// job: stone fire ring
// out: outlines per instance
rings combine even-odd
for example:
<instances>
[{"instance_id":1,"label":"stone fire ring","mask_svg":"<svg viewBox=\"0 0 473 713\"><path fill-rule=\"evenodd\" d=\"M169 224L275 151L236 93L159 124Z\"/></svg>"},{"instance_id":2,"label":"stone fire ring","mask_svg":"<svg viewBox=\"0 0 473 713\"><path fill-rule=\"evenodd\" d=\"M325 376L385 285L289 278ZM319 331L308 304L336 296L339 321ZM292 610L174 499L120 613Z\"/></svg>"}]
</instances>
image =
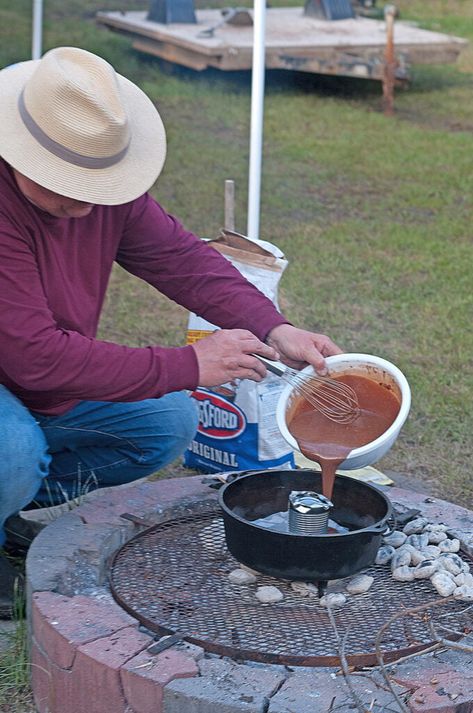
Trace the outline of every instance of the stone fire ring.
<instances>
[{"instance_id":1,"label":"stone fire ring","mask_svg":"<svg viewBox=\"0 0 473 713\"><path fill-rule=\"evenodd\" d=\"M48 525L33 542L27 560L28 601L32 654L32 687L38 713L254 713L314 713L332 710L351 712L356 707L338 668L306 668L237 661L204 652L200 647L182 642L154 656L146 650L154 641L112 598L107 587L108 562L116 549L138 532L137 525L120 517L121 513L128 512L157 523L169 518L169 511L180 505L191 505L215 499L217 493L202 483L202 475L151 482L141 481L131 486L107 489ZM388 667L398 694L407 697L409 710L415 713L470 713L473 709L473 657L465 652L447 650L434 655L426 653ZM419 508L430 521L448 523L451 533L460 538L463 548L473 556L473 513L466 509L407 490L391 487L388 494L393 502L404 507ZM387 691L378 669L371 669L368 676L351 676L352 684L362 701L376 701L369 710L398 709L391 693Z\"/></svg>"}]
</instances>

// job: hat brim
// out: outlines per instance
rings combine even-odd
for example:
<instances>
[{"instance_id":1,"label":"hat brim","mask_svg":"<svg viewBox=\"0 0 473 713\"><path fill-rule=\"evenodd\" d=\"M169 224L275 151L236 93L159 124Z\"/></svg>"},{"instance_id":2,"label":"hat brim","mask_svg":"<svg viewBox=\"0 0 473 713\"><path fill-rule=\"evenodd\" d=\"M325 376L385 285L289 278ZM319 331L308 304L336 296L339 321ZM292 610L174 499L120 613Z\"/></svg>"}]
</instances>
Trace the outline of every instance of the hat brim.
<instances>
[{"instance_id":1,"label":"hat brim","mask_svg":"<svg viewBox=\"0 0 473 713\"><path fill-rule=\"evenodd\" d=\"M108 205L117 205L131 201L145 193L153 184L161 172L166 156L166 138L164 126L157 110L145 93L125 77L116 74L123 103L128 115L131 129L131 139L127 153L119 162L107 168L95 169L79 167L59 158L40 145L29 132L21 118L18 107L18 99L25 84L32 75L40 60L31 60L7 67L0 72L0 120L1 124L0 139L0 156L16 170L38 184L58 194L89 203Z\"/></svg>"}]
</instances>

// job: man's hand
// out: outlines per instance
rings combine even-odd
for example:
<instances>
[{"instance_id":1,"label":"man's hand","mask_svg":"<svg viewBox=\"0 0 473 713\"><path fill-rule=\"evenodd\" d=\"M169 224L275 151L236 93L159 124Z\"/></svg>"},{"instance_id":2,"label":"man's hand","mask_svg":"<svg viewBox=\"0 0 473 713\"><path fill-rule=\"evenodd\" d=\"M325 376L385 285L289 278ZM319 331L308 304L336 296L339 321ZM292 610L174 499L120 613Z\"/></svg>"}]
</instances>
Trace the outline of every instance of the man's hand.
<instances>
[{"instance_id":1,"label":"man's hand","mask_svg":"<svg viewBox=\"0 0 473 713\"><path fill-rule=\"evenodd\" d=\"M216 386L238 379L249 379L259 382L266 376L266 368L260 361L250 354L256 353L272 360L279 360L279 352L270 345L266 345L250 332L246 330L234 329L232 330L218 330L193 344L199 367L199 386L206 387Z\"/></svg>"},{"instance_id":2,"label":"man's hand","mask_svg":"<svg viewBox=\"0 0 473 713\"><path fill-rule=\"evenodd\" d=\"M324 358L330 356L342 353L341 349L327 336L300 329L288 324L281 324L271 330L267 338L267 344L273 347L280 354L280 358L285 364L298 370L310 363L321 376L328 374Z\"/></svg>"}]
</instances>

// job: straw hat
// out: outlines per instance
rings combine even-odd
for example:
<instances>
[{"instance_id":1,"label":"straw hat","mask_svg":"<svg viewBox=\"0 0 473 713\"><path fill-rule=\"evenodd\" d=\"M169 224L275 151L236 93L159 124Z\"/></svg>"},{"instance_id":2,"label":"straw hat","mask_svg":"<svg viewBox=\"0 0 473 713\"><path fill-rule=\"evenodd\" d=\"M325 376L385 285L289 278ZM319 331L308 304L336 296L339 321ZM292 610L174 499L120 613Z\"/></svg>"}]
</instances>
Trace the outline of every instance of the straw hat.
<instances>
[{"instance_id":1,"label":"straw hat","mask_svg":"<svg viewBox=\"0 0 473 713\"><path fill-rule=\"evenodd\" d=\"M50 50L39 60L23 62L0 71L0 156L18 171L42 186L62 195L89 203L115 205L131 201L147 191L159 175L164 163L166 151L165 131L160 116L150 99L134 84L119 74L102 58L78 48L63 47Z\"/></svg>"}]
</instances>

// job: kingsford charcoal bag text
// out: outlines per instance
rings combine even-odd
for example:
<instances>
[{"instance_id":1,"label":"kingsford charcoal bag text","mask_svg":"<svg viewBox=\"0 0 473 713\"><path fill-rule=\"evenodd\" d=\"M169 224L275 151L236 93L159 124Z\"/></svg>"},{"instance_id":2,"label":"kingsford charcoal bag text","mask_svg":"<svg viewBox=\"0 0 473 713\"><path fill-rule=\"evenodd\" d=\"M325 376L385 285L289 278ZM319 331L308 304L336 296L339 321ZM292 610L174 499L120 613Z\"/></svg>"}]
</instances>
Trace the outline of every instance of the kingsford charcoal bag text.
<instances>
[{"instance_id":1,"label":"kingsford charcoal bag text","mask_svg":"<svg viewBox=\"0 0 473 713\"><path fill-rule=\"evenodd\" d=\"M185 465L207 472L277 467L283 469L294 468L294 454L280 434L275 417L276 405L284 383L276 376L269 374L262 382L257 383L250 380L241 380L210 389L200 387L191 394L199 407L199 423L198 430L184 456ZM265 241L255 241L237 233L224 230L216 240L209 241L210 245L231 261L236 268L277 306L278 283L287 264L283 254L277 247ZM191 344L214 331L218 328L191 312L188 323L187 343Z\"/></svg>"}]
</instances>

